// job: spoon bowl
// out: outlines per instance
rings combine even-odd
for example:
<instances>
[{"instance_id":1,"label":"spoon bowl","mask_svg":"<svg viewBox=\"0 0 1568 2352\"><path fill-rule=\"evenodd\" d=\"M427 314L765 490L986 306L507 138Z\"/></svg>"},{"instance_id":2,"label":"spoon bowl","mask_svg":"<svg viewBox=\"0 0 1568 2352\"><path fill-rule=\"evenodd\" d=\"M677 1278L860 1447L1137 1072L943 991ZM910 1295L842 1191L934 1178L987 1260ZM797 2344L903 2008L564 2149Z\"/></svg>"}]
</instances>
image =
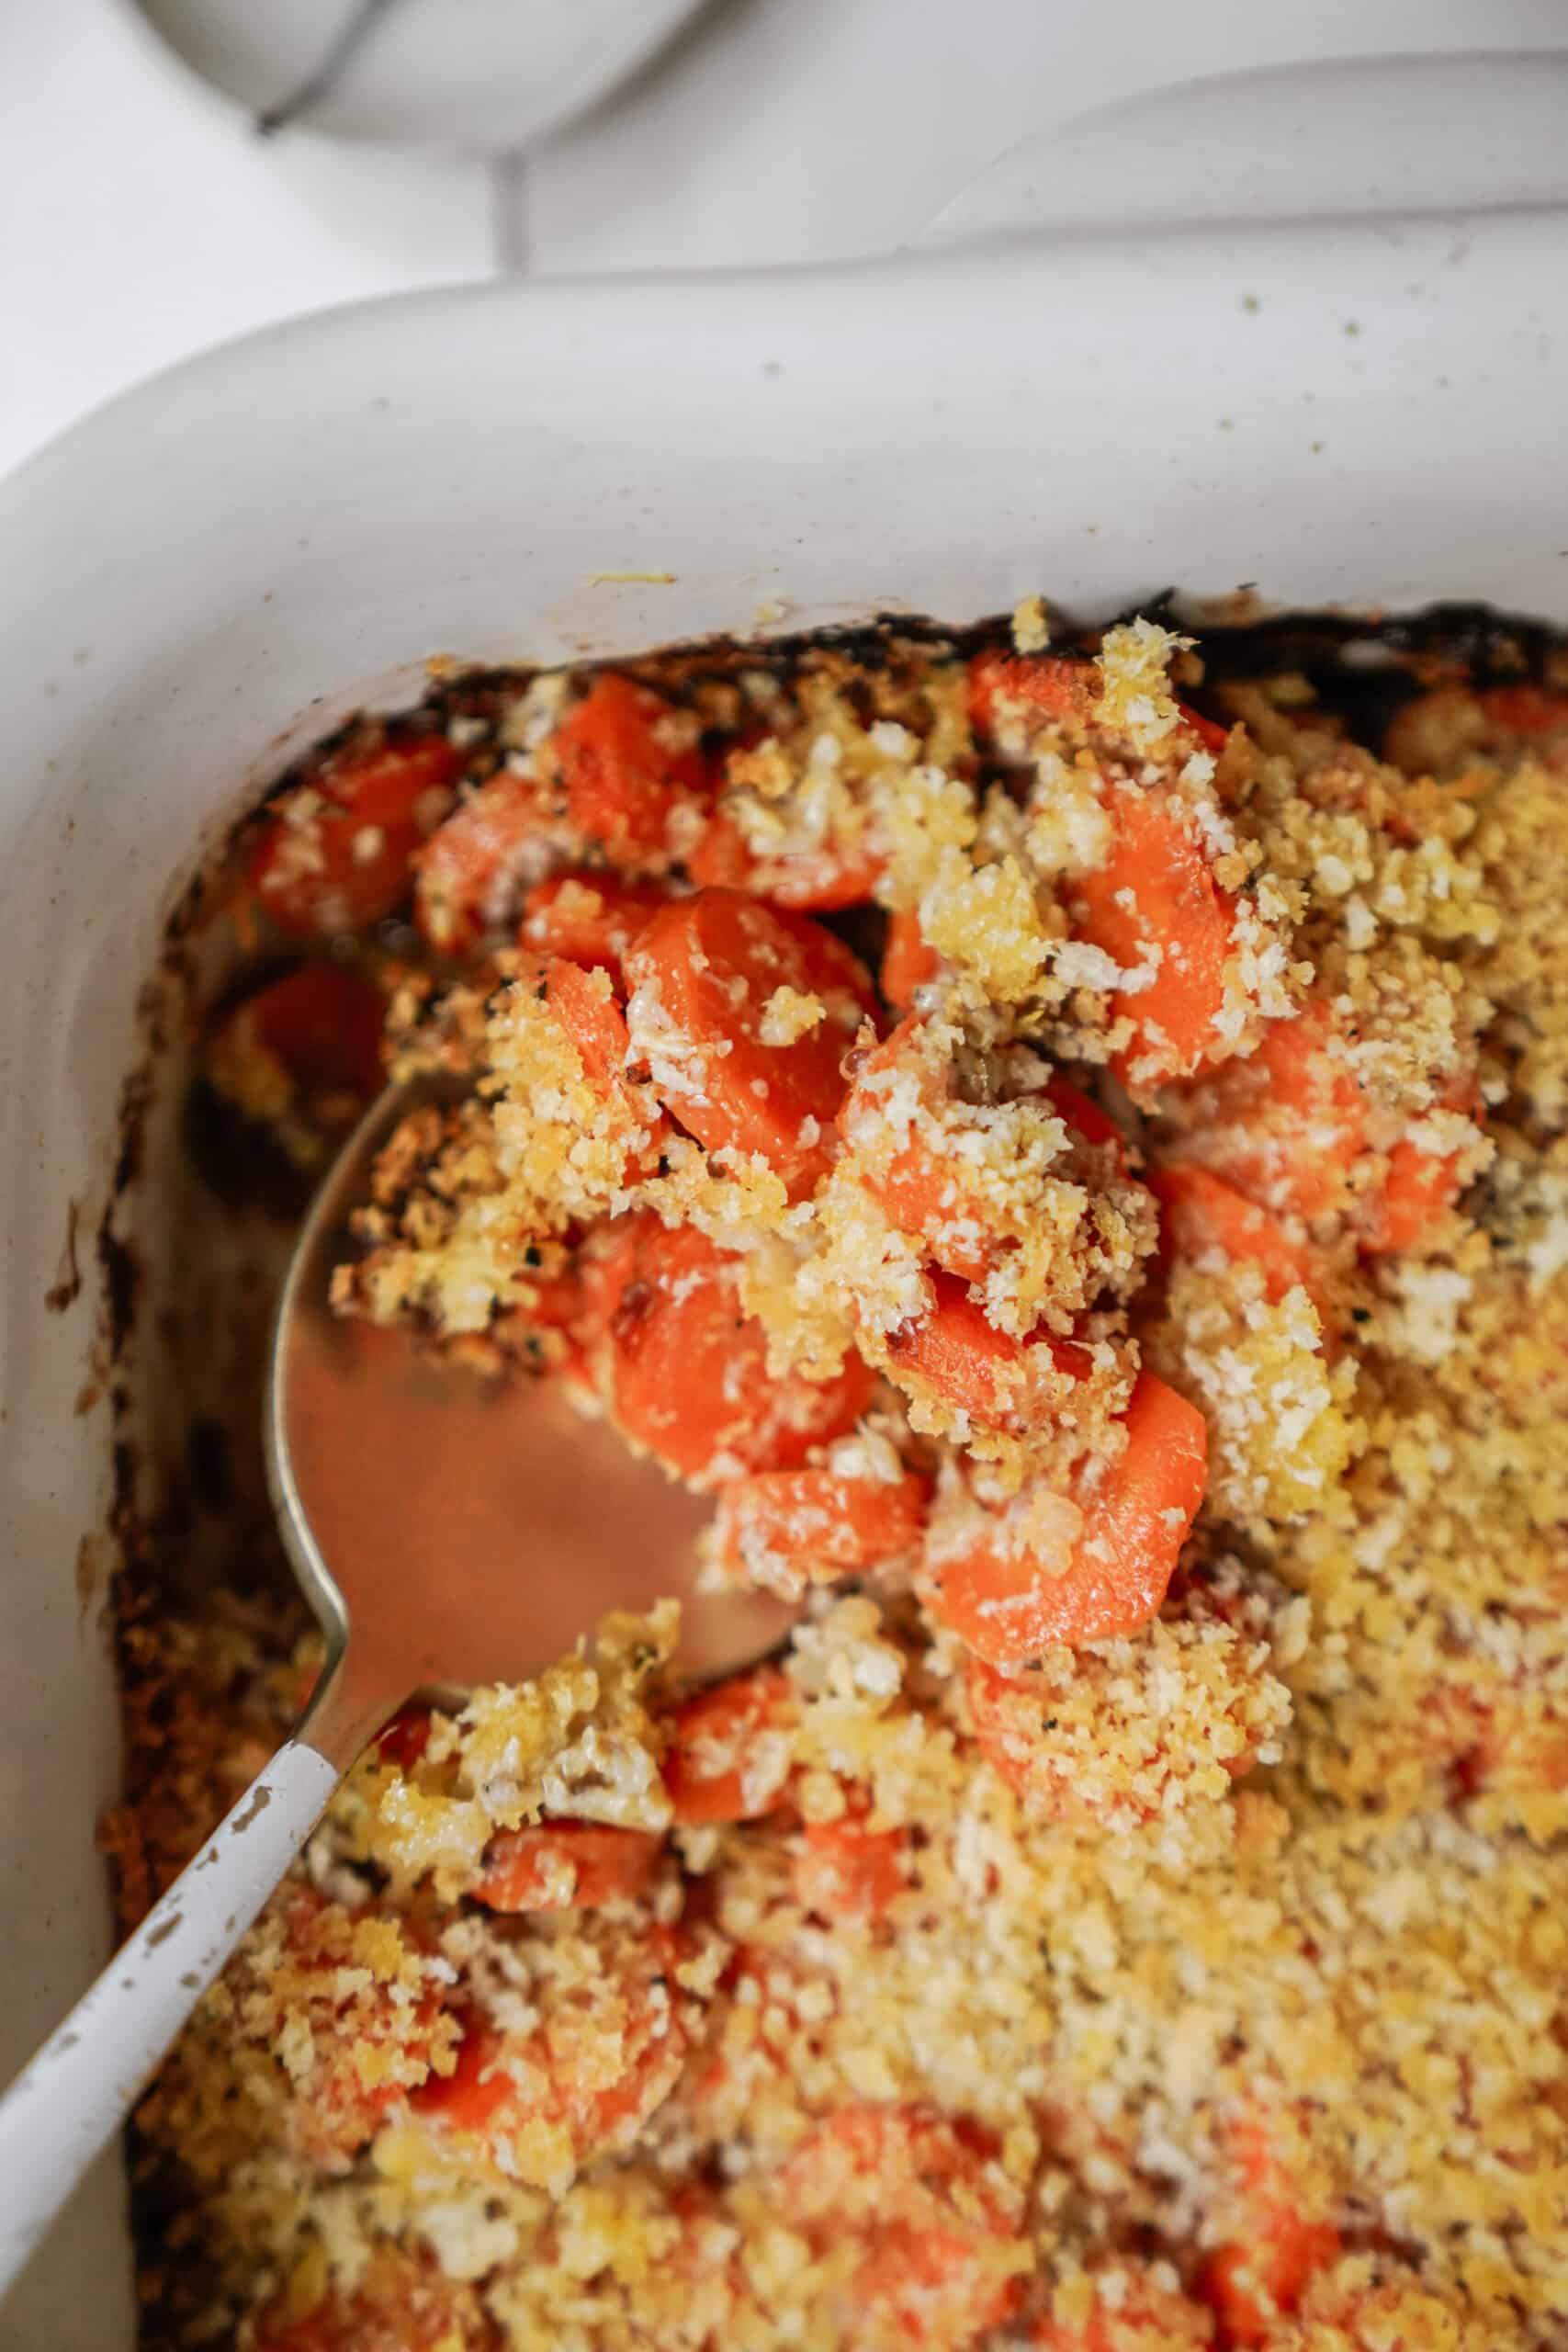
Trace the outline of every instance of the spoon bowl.
<instances>
[{"instance_id":1,"label":"spoon bowl","mask_svg":"<svg viewBox=\"0 0 1568 2352\"><path fill-rule=\"evenodd\" d=\"M494 1378L423 1352L407 1333L335 1316L327 1302L330 1271L353 1252L349 1214L368 1196L374 1156L423 1095L418 1088L390 1088L378 1098L333 1163L302 1228L279 1304L266 1387L266 1475L279 1526L302 1588L328 1639L329 1658L301 1736L344 1770L396 1708L412 1697L450 1698L480 1682L523 1680L541 1673L613 1610L644 1610L668 1595L682 1605L676 1674L702 1680L750 1662L778 1643L797 1612L756 1593L696 1589L696 1541L709 1508L600 1419L586 1417L547 1378Z\"/></svg>"}]
</instances>

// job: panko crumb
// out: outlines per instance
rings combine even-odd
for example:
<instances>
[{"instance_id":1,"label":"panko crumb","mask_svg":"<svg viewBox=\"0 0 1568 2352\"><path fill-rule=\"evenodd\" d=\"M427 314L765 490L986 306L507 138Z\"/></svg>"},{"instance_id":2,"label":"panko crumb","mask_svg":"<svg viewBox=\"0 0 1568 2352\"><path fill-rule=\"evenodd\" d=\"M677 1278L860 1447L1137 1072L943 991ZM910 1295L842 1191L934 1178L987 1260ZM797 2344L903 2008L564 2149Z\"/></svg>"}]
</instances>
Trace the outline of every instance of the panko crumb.
<instances>
[{"instance_id":1,"label":"panko crumb","mask_svg":"<svg viewBox=\"0 0 1568 2352\"><path fill-rule=\"evenodd\" d=\"M650 740L701 774L632 877L677 900L705 876L839 931L873 968L887 934L910 964L908 993L847 1046L843 1099L787 1139L811 1159L806 1182L686 1117L726 1091L725 1042L682 1035L656 984L588 979L577 1039L514 941L523 885L565 875L556 907L591 927L616 877L552 741L583 677L444 676L439 721L466 764L457 814L499 861L477 893L439 826L421 849L416 943L348 942L387 997L389 1067L435 1089L388 1142L336 1300L505 1373L544 1369L614 1416L605 1328L636 1334L649 1286L617 1244L681 1242L676 1288L707 1282L796 1412L784 1471L723 1460L759 1507L752 1570L801 1606L787 1645L715 1695L676 1683L672 1610L615 1623L536 1680L400 1714L364 1758L161 2072L137 2116L147 2341L454 2352L874 2352L912 2343L1134 2352L1267 2340L1280 2352L1555 2352L1568 2337L1568 664L1511 685L1416 682L1381 744L1359 742L1320 669L1244 678L1147 618L1077 640L1032 596L972 655L937 635L661 655L627 672L663 701ZM246 1600L121 1608L130 1782L103 1835L130 1926L287 1734L321 1646L247 1554ZM1111 1560L1134 1383L1154 1378L1201 1415L1208 1485L1195 1521L1156 1496L1171 1574L1137 1630L993 1666L942 1617L944 1575L985 1543L1042 1577ZM1163 995L1180 962L1142 919L1112 956L1082 913L1126 808L1156 801L1206 876L1219 979L1191 1068L1174 1070ZM331 1124L228 1010L205 1044L209 1089L305 1167ZM321 763L274 798L290 892L321 869ZM836 1007L808 987L760 990L761 1049L808 1046ZM912 1495L897 1549L829 1582L819 1554ZM444 957L477 905L473 953Z\"/></svg>"}]
</instances>

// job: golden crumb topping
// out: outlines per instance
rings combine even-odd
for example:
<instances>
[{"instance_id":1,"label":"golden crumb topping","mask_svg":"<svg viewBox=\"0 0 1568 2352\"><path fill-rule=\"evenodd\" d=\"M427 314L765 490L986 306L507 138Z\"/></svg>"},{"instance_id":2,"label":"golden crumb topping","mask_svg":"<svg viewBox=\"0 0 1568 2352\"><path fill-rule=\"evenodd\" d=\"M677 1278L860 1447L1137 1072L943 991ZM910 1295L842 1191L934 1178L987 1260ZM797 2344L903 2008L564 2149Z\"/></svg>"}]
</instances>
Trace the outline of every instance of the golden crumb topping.
<instances>
[{"instance_id":1,"label":"golden crumb topping","mask_svg":"<svg viewBox=\"0 0 1568 2352\"><path fill-rule=\"evenodd\" d=\"M435 724L350 736L304 763L246 836L247 920L334 939L307 954L385 1002L384 1035L351 1063L309 1041L325 994L226 999L203 1042L203 1083L228 1116L307 1168L387 1067L421 1089L381 1155L335 1302L506 1376L540 1373L716 1505L703 1573L786 1595L801 1614L779 1654L703 1690L677 1683L673 1605L602 1625L538 1680L404 1710L367 1754L141 2104L135 2161L168 2241L145 2252L149 2344L232 2343L243 2352L1558 2352L1568 2329L1568 673L1499 683L1280 665L1138 617L1079 640L1035 597L964 643L910 627L780 649L692 648L607 673L443 681ZM130 1785L104 1827L127 1917L138 1917L282 1734L317 1657L246 1544L246 1600L122 1611Z\"/></svg>"}]
</instances>

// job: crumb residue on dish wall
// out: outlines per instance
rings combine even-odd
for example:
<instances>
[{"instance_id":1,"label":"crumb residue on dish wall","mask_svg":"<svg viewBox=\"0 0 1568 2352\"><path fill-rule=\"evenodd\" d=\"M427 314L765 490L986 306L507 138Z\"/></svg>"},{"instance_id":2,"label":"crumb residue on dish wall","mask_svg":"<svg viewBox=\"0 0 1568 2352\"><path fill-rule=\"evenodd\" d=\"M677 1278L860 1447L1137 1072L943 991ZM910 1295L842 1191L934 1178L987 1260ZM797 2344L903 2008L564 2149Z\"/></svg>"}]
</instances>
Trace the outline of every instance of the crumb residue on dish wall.
<instances>
[{"instance_id":1,"label":"crumb residue on dish wall","mask_svg":"<svg viewBox=\"0 0 1568 2352\"><path fill-rule=\"evenodd\" d=\"M73 1196L67 1203L66 1229L55 1281L45 1295L44 1304L49 1312L58 1314L67 1311L81 1294L83 1280L78 1256L78 1234L82 1212L80 1204Z\"/></svg>"}]
</instances>

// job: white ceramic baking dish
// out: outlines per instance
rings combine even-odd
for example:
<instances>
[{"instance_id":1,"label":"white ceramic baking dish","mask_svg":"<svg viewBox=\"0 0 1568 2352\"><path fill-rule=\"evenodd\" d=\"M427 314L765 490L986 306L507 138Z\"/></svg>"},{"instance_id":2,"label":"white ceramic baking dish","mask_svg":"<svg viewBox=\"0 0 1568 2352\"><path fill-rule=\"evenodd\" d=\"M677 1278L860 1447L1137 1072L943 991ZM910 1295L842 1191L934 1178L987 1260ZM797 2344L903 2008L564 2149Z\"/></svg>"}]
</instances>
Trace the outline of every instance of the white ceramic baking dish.
<instances>
[{"instance_id":1,"label":"white ceramic baking dish","mask_svg":"<svg viewBox=\"0 0 1568 2352\"><path fill-rule=\"evenodd\" d=\"M120 399L0 489L0 1198L5 1255L0 1294L0 1904L5 1926L0 2076L20 2061L100 1963L108 1917L92 1824L114 1787L118 1735L98 1601L77 1597L103 1554L110 1431L94 1354L101 1319L91 1239L111 1186L120 1089L138 1050L136 1006L176 878L281 755L363 696L414 690L421 659L442 650L478 659L601 654L712 630L838 622L891 605L966 618L1038 589L1087 615L1179 584L1206 594L1256 582L1272 601L1396 605L1474 597L1568 622L1563 212L1542 202L1482 204L1363 217L1061 233L829 271L446 291L318 317L219 351ZM123 2352L132 2336L120 2180L104 2165L0 2322L7 2352ZM128 1211L171 1262L156 1204L131 1194Z\"/></svg>"}]
</instances>

